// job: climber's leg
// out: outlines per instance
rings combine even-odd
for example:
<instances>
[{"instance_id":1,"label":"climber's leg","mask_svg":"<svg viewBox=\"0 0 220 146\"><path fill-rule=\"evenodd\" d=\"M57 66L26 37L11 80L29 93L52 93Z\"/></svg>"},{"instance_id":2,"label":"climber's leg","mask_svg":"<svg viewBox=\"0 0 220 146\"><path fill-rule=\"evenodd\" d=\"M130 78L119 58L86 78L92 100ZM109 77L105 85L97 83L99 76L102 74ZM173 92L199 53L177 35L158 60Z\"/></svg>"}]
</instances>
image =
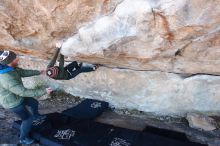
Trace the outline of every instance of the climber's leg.
<instances>
[{"instance_id":1,"label":"climber's leg","mask_svg":"<svg viewBox=\"0 0 220 146\"><path fill-rule=\"evenodd\" d=\"M33 117L32 115L26 107L25 103L22 103L22 104L16 107L9 109L13 112L20 118L21 118L22 121L20 129L20 143L25 144L29 144L33 143L34 140L29 137L29 134L31 130L32 125Z\"/></svg>"},{"instance_id":2,"label":"climber's leg","mask_svg":"<svg viewBox=\"0 0 220 146\"><path fill-rule=\"evenodd\" d=\"M69 75L69 79L71 79L75 77L81 73L85 72L89 72L94 71L98 68L98 66L90 64L85 64L81 63L79 66L79 68L75 69L77 68L72 69L71 67L71 70L69 69L66 70L68 71L70 76Z\"/></svg>"},{"instance_id":3,"label":"climber's leg","mask_svg":"<svg viewBox=\"0 0 220 146\"><path fill-rule=\"evenodd\" d=\"M80 68L80 67L77 62L78 61L73 61L73 62L67 65L64 69L69 71L70 72L75 69L75 70L79 68Z\"/></svg>"},{"instance_id":4,"label":"climber's leg","mask_svg":"<svg viewBox=\"0 0 220 146\"><path fill-rule=\"evenodd\" d=\"M95 71L98 67L98 65L88 64L81 64L80 69L82 74L84 72L88 72Z\"/></svg>"},{"instance_id":5,"label":"climber's leg","mask_svg":"<svg viewBox=\"0 0 220 146\"><path fill-rule=\"evenodd\" d=\"M46 119L46 116L44 115L40 115L38 111L39 102L34 98L32 97L24 97L24 101L25 105L29 107L30 111L31 112L33 116L33 120L41 120Z\"/></svg>"},{"instance_id":6,"label":"climber's leg","mask_svg":"<svg viewBox=\"0 0 220 146\"><path fill-rule=\"evenodd\" d=\"M69 64L64 68L69 74L69 79L71 79L78 75L80 73L80 69L79 71L80 67L76 61L73 62Z\"/></svg>"}]
</instances>

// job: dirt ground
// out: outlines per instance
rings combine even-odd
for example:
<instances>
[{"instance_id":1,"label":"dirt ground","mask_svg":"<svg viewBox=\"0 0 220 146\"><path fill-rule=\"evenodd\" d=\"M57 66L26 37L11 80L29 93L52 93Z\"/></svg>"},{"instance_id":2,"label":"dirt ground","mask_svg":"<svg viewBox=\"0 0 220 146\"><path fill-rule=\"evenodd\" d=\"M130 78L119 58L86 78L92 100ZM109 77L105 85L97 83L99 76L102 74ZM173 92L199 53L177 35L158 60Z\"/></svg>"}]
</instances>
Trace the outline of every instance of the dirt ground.
<instances>
[{"instance_id":1,"label":"dirt ground","mask_svg":"<svg viewBox=\"0 0 220 146\"><path fill-rule=\"evenodd\" d=\"M138 111L134 111L113 109L109 109L109 110L102 114L96 121L120 127L136 130L143 130L147 125L164 129L167 129L175 131L184 132L190 140L205 144L209 144L209 146L220 146L220 130L215 130L211 132L206 132L194 129L189 127L187 121L183 118L165 116L163 117L158 117L154 115L143 113ZM46 100L40 101L39 111L43 114L56 112L60 112L79 103L82 99L73 96L65 93L54 93L50 98ZM0 146L13 145L17 145L18 141L18 130L12 129L12 122L19 119L12 113L0 107ZM33 146L40 146L36 142Z\"/></svg>"}]
</instances>

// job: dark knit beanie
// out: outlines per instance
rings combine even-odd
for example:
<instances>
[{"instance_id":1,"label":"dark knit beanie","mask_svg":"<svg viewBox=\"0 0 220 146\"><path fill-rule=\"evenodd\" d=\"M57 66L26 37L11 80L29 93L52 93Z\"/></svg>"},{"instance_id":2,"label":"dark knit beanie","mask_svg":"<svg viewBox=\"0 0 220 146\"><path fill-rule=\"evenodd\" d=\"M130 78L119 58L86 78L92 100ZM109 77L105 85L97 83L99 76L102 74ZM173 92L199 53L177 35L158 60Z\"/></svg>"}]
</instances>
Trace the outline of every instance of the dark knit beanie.
<instances>
[{"instance_id":1,"label":"dark knit beanie","mask_svg":"<svg viewBox=\"0 0 220 146\"><path fill-rule=\"evenodd\" d=\"M10 62L14 62L12 61L16 59L16 54L14 52L10 51L0 51L0 64L6 65L12 63Z\"/></svg>"},{"instance_id":2,"label":"dark knit beanie","mask_svg":"<svg viewBox=\"0 0 220 146\"><path fill-rule=\"evenodd\" d=\"M56 66L48 68L46 72L48 74L46 75L52 78L58 77L57 76L59 72L59 68Z\"/></svg>"}]
</instances>

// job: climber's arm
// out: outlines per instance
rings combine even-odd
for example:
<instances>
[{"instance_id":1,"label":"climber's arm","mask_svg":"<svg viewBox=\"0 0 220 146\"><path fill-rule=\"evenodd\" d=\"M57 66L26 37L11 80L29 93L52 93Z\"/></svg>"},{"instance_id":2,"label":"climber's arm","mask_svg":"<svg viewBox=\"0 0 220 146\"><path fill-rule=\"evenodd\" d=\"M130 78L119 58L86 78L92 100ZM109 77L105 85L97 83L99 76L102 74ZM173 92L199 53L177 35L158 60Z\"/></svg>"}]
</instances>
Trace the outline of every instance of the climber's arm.
<instances>
[{"instance_id":1,"label":"climber's arm","mask_svg":"<svg viewBox=\"0 0 220 146\"><path fill-rule=\"evenodd\" d=\"M64 55L60 54L59 65L60 68L64 68Z\"/></svg>"},{"instance_id":2,"label":"climber's arm","mask_svg":"<svg viewBox=\"0 0 220 146\"><path fill-rule=\"evenodd\" d=\"M53 67L55 64L58 56L60 52L60 48L57 48L57 49L52 59L49 63L47 67L48 68Z\"/></svg>"},{"instance_id":3,"label":"climber's arm","mask_svg":"<svg viewBox=\"0 0 220 146\"><path fill-rule=\"evenodd\" d=\"M42 74L41 73L41 72L37 70L31 70L19 68L16 68L17 73L22 77L28 77L38 75Z\"/></svg>"}]
</instances>

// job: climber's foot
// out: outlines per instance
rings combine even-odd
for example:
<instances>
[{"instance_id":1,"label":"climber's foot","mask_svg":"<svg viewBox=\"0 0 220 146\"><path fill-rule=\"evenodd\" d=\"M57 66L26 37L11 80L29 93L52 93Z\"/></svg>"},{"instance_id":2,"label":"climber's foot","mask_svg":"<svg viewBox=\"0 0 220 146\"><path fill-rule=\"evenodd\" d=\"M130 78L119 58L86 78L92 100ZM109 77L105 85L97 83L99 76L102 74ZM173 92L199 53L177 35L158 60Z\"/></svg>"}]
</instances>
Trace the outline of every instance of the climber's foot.
<instances>
[{"instance_id":1,"label":"climber's foot","mask_svg":"<svg viewBox=\"0 0 220 146\"><path fill-rule=\"evenodd\" d=\"M95 64L93 67L93 69L94 71L98 69L100 66L100 64Z\"/></svg>"}]
</instances>

